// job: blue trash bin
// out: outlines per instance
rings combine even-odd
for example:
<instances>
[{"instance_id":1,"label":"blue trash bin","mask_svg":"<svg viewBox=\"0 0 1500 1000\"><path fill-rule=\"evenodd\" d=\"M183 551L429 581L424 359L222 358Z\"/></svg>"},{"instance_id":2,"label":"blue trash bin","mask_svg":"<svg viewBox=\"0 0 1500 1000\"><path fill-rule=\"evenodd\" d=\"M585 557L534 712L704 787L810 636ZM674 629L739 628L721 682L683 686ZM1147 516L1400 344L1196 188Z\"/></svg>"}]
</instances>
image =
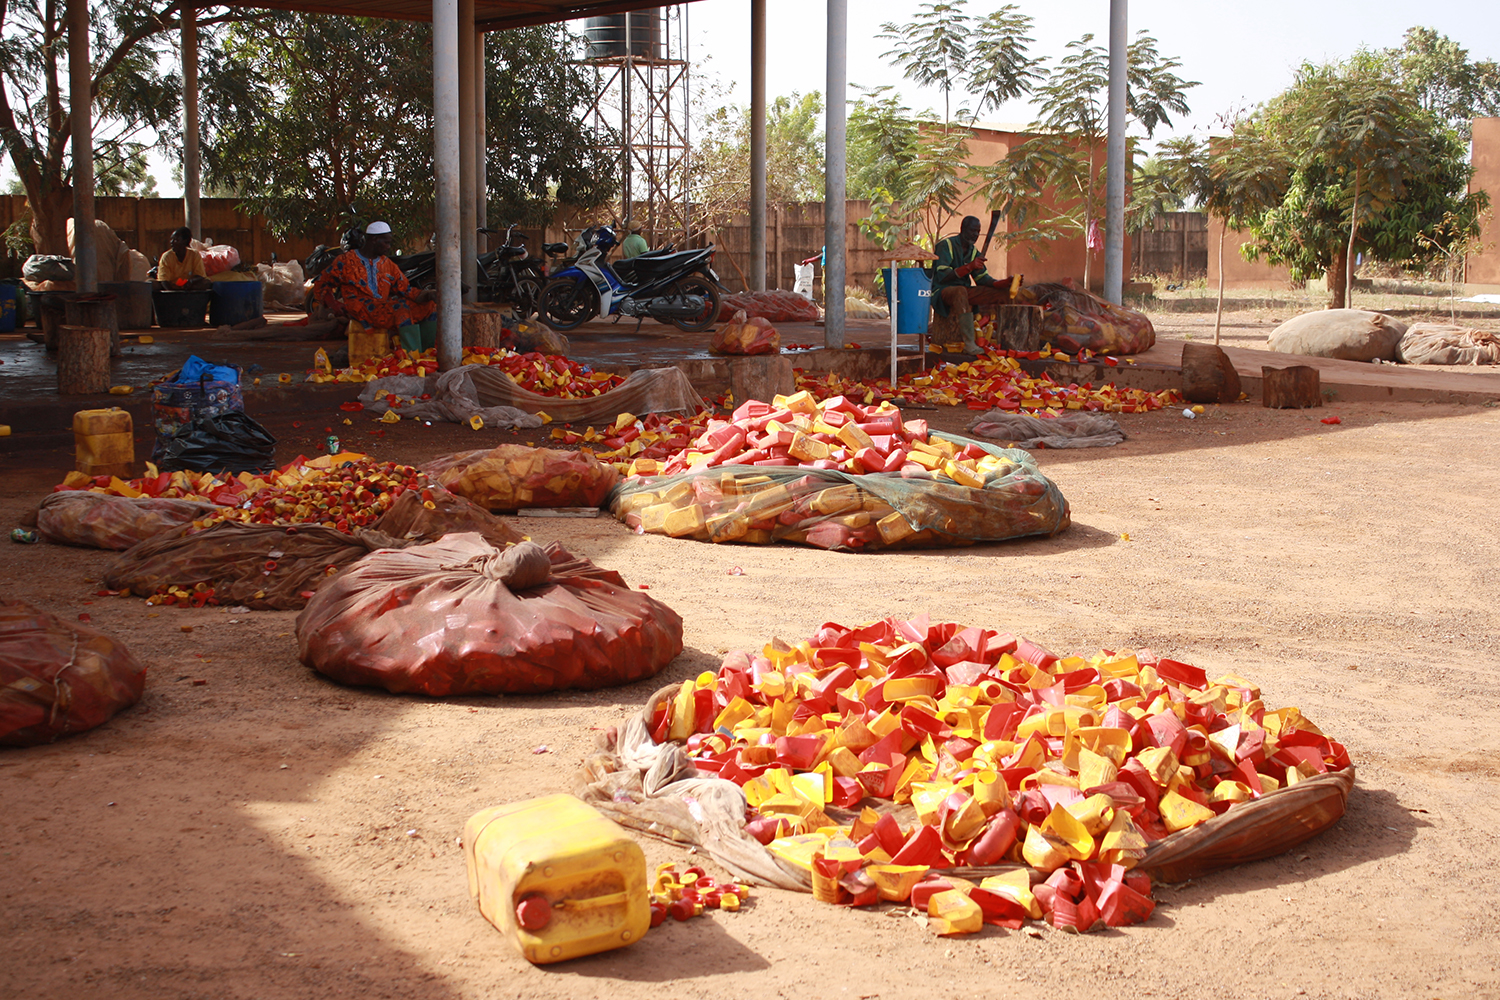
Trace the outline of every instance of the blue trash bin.
<instances>
[{"instance_id":1,"label":"blue trash bin","mask_svg":"<svg viewBox=\"0 0 1500 1000\"><path fill-rule=\"evenodd\" d=\"M233 325L263 316L263 284L258 281L213 281L213 293L209 303L209 321L212 326Z\"/></svg>"},{"instance_id":2,"label":"blue trash bin","mask_svg":"<svg viewBox=\"0 0 1500 1000\"><path fill-rule=\"evenodd\" d=\"M18 293L15 285L0 282L0 332L13 332L18 324Z\"/></svg>"},{"instance_id":3,"label":"blue trash bin","mask_svg":"<svg viewBox=\"0 0 1500 1000\"><path fill-rule=\"evenodd\" d=\"M931 290L929 277L921 267L898 268L898 283L896 330L898 335L926 334L929 327ZM891 283L891 270L885 267L882 271L882 278L888 302Z\"/></svg>"}]
</instances>

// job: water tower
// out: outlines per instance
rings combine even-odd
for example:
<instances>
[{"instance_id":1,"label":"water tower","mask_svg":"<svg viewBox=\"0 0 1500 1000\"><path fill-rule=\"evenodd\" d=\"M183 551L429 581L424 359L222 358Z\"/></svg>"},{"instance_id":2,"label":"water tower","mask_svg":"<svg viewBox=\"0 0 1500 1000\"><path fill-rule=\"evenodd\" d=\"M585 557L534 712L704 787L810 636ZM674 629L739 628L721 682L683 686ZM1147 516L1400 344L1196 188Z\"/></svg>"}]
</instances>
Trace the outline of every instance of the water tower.
<instances>
[{"instance_id":1,"label":"water tower","mask_svg":"<svg viewBox=\"0 0 1500 1000\"><path fill-rule=\"evenodd\" d=\"M688 204L690 157L688 26L686 4L668 7L586 18L584 33L587 41L586 61L595 69L597 90L589 115L599 136L611 136L601 148L616 156L622 186L617 218L643 223L648 241L655 247L672 241L684 246L691 234Z\"/></svg>"}]
</instances>

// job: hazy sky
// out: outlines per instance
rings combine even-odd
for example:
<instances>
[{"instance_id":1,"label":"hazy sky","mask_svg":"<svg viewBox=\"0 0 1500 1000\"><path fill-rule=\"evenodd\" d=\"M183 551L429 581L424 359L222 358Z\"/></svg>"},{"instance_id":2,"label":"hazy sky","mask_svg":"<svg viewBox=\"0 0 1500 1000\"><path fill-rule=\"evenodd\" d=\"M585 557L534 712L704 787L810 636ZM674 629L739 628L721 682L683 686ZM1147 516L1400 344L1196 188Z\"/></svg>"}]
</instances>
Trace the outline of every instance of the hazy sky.
<instances>
[{"instance_id":1,"label":"hazy sky","mask_svg":"<svg viewBox=\"0 0 1500 1000\"><path fill-rule=\"evenodd\" d=\"M1171 131L1158 130L1155 138L1196 129L1212 130L1222 114L1263 101L1285 89L1300 62L1342 59L1360 47L1381 48L1399 45L1404 31L1415 24L1432 27L1468 48L1472 59L1500 58L1500 3L1459 0L1428 5L1392 0L1350 0L1230 2L1135 0L1129 4L1129 33L1145 29L1157 38L1159 52L1183 62L1178 75L1201 84L1187 92L1191 113ZM826 5L818 0L768 0L768 96L825 89ZM687 5L692 60L700 79L714 78L729 91L730 101L749 104L749 4L744 0L698 0ZM849 0L849 81L865 85L894 84L912 108L941 108L941 93L915 87L881 57L890 45L877 37L884 22L909 20L920 6L915 0ZM1020 8L1035 19L1033 54L1060 57L1066 43L1092 31L1098 44L1107 44L1109 0L1054 0L1048 3L1021 2ZM1025 103L1015 102L985 116L990 121L1024 123L1033 116ZM162 195L180 195L157 155L153 159ZM1001 5L989 0L969 0L968 12L983 16ZM6 162L0 180L14 177Z\"/></svg>"}]
</instances>

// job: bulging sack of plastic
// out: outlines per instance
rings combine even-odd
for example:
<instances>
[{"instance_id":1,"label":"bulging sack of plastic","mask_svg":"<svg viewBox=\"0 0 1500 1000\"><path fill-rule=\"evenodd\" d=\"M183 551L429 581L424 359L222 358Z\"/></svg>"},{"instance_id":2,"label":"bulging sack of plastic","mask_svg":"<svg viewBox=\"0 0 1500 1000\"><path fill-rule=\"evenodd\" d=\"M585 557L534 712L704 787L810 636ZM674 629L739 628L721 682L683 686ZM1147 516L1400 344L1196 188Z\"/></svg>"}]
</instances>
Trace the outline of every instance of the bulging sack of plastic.
<instances>
[{"instance_id":1,"label":"bulging sack of plastic","mask_svg":"<svg viewBox=\"0 0 1500 1000\"><path fill-rule=\"evenodd\" d=\"M0 745L32 746L52 741L58 737L95 728L140 699L144 687L146 668L124 645L110 635L80 624L68 622L23 601L0 600L0 713Z\"/></svg>"},{"instance_id":2,"label":"bulging sack of plastic","mask_svg":"<svg viewBox=\"0 0 1500 1000\"><path fill-rule=\"evenodd\" d=\"M222 508L214 504L180 499L149 497L132 498L93 493L86 490L68 490L48 495L40 504L37 514L37 529L48 542L112 550L125 550L140 542L204 517Z\"/></svg>"},{"instance_id":3,"label":"bulging sack of plastic","mask_svg":"<svg viewBox=\"0 0 1500 1000\"><path fill-rule=\"evenodd\" d=\"M1042 338L1062 350L1072 353L1087 350L1097 354L1136 354L1149 350L1155 343L1154 327L1144 313L1106 300L1065 283L1041 283L1024 287L1017 292L1017 301L1043 306Z\"/></svg>"},{"instance_id":4,"label":"bulging sack of plastic","mask_svg":"<svg viewBox=\"0 0 1500 1000\"><path fill-rule=\"evenodd\" d=\"M1268 337L1267 346L1270 350L1283 353L1358 361L1395 360L1397 349L1407 329L1406 325L1381 313L1356 309L1332 309L1309 312L1282 323Z\"/></svg>"},{"instance_id":5,"label":"bulging sack of plastic","mask_svg":"<svg viewBox=\"0 0 1500 1000\"><path fill-rule=\"evenodd\" d=\"M320 588L296 621L301 662L338 682L432 696L534 693L574 688L589 689L625 684L655 675L682 650L682 620L674 611L646 595L630 590L618 573L604 570L553 543L544 548L528 541L499 550L472 533L459 533L430 544L372 553Z\"/></svg>"},{"instance_id":6,"label":"bulging sack of plastic","mask_svg":"<svg viewBox=\"0 0 1500 1000\"><path fill-rule=\"evenodd\" d=\"M522 445L502 445L490 450L479 450L445 456L423 466L422 470L450 491L490 511L556 507L600 507L619 477L613 465L600 462L590 454L558 449L534 448Z\"/></svg>"},{"instance_id":7,"label":"bulging sack of plastic","mask_svg":"<svg viewBox=\"0 0 1500 1000\"><path fill-rule=\"evenodd\" d=\"M794 292L777 290L736 293L722 297L718 322L729 322L737 311L743 311L747 316L764 318L774 323L795 322L815 322L819 317L818 306L807 298Z\"/></svg>"},{"instance_id":8,"label":"bulging sack of plastic","mask_svg":"<svg viewBox=\"0 0 1500 1000\"><path fill-rule=\"evenodd\" d=\"M711 350L719 354L742 355L772 354L781 352L779 334L769 320L759 316L748 318L742 309L734 313L730 323L719 328L714 332L711 342Z\"/></svg>"}]
</instances>

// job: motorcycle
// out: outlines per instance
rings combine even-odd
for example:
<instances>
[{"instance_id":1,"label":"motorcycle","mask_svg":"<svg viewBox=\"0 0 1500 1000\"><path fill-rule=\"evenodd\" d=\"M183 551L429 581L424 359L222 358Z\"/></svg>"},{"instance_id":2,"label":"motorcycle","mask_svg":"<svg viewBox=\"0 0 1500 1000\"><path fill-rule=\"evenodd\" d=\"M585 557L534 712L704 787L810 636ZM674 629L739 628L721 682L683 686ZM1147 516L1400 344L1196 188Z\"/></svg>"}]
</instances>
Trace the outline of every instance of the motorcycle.
<instances>
[{"instance_id":1,"label":"motorcycle","mask_svg":"<svg viewBox=\"0 0 1500 1000\"><path fill-rule=\"evenodd\" d=\"M607 259L608 252L619 243L612 228L603 226L584 231L582 242L585 248L572 264L560 271L542 287L539 309L542 321L555 330L566 331L577 327L599 315L630 316L642 321L648 317L688 332L706 331L719 317L722 285L711 266L714 247L679 252L653 251L611 264Z\"/></svg>"},{"instance_id":2,"label":"motorcycle","mask_svg":"<svg viewBox=\"0 0 1500 1000\"><path fill-rule=\"evenodd\" d=\"M505 230L505 244L478 257L480 281L479 297L481 301L509 302L520 315L525 316L537 311L543 285L547 279L547 258L556 258L568 249L565 243L548 243L543 245L544 258L529 256L524 242L518 243L513 242L516 225L512 224ZM483 228L480 233L498 235L499 231Z\"/></svg>"}]
</instances>

